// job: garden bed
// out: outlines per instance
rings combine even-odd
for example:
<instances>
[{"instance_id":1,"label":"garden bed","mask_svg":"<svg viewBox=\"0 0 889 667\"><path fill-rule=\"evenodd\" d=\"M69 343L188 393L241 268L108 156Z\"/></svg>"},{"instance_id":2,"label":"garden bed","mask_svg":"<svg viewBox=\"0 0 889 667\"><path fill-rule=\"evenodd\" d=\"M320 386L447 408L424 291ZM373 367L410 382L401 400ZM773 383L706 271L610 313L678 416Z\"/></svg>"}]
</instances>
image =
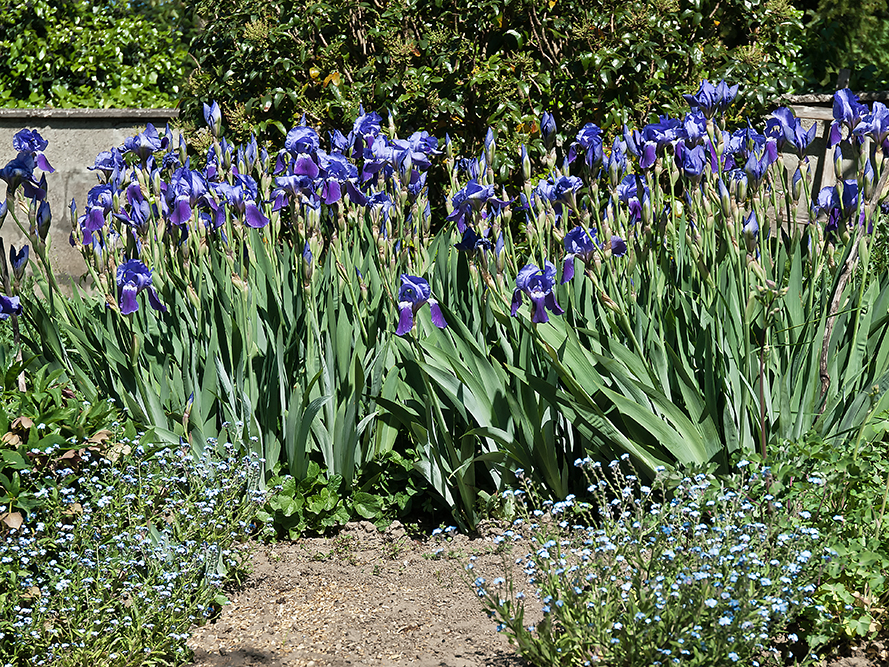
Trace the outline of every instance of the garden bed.
<instances>
[{"instance_id":1,"label":"garden bed","mask_svg":"<svg viewBox=\"0 0 889 667\"><path fill-rule=\"evenodd\" d=\"M443 545L407 534L398 521L382 534L367 522L350 524L336 536L254 546L253 571L242 588L235 592L217 620L195 630L188 644L196 653L191 667L255 666L282 667L392 667L405 664L426 667L519 667L529 665L494 627L466 579L464 567L473 555L474 575L492 579L502 572L505 555L497 550L492 538L499 532L491 527L483 531L484 537L455 536L444 551L436 553ZM877 640L846 647L822 664L828 667L878 667L888 663L887 643ZM539 616L540 601L529 599L529 619Z\"/></svg>"}]
</instances>

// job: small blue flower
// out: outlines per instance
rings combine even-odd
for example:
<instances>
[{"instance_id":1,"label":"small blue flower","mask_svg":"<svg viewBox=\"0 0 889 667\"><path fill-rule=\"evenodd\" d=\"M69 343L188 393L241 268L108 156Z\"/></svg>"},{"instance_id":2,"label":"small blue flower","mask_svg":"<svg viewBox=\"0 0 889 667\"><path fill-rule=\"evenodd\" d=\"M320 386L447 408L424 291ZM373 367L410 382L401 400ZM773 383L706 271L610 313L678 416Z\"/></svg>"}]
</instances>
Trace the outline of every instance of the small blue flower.
<instances>
[{"instance_id":1,"label":"small blue flower","mask_svg":"<svg viewBox=\"0 0 889 667\"><path fill-rule=\"evenodd\" d=\"M431 295L431 288L426 280L420 277L403 274L399 277L403 281L398 294L399 324L395 334L402 336L409 332L413 327L415 314L424 304L429 303L433 324L440 328L446 328L447 324L438 303Z\"/></svg>"}]
</instances>

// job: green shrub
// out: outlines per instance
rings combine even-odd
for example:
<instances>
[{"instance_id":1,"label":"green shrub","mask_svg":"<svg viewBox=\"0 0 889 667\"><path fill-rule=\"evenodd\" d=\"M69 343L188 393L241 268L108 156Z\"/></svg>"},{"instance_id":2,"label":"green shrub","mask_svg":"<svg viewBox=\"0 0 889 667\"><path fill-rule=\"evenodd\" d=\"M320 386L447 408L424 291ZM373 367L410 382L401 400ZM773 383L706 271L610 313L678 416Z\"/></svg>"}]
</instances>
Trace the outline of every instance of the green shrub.
<instances>
[{"instance_id":1,"label":"green shrub","mask_svg":"<svg viewBox=\"0 0 889 667\"><path fill-rule=\"evenodd\" d=\"M684 107L680 91L695 87L702 78L730 78L741 85L746 105L739 105L739 112L758 111L791 86L801 35L800 15L787 0L734 0L583 1L477 0L408 0L354 3L345 1L271 4L258 0L202 0L197 9L207 24L190 48L197 63L182 107L192 119L200 119L200 101L218 100L234 137L245 139L253 130L277 140L306 112L311 122L332 130L352 121L359 107L394 113L401 130L423 129L440 136L446 131L470 143L479 141L489 125L503 136L534 136L541 111L551 110L566 127L592 121L604 126L628 120L647 121L651 115Z\"/></svg>"},{"instance_id":2,"label":"green shrub","mask_svg":"<svg viewBox=\"0 0 889 667\"><path fill-rule=\"evenodd\" d=\"M37 0L29 3L3 2L0 14L0 107L148 107L173 105L178 97L185 72L188 39L192 25L179 0L148 0L131 3L82 2L71 0Z\"/></svg>"}]
</instances>

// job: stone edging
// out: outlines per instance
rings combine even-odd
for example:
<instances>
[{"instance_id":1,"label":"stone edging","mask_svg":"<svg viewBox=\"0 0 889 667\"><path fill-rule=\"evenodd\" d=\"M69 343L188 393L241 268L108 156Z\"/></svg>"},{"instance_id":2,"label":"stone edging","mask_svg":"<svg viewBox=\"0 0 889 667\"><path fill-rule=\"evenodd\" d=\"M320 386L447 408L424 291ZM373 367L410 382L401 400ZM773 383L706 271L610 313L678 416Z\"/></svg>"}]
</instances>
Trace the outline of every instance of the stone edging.
<instances>
[{"instance_id":1,"label":"stone edging","mask_svg":"<svg viewBox=\"0 0 889 667\"><path fill-rule=\"evenodd\" d=\"M165 122L179 117L179 109L173 108L158 108L92 109L74 108L68 109L46 108L1 108L0 113L0 121L7 120L17 120L21 121L42 119L43 120L104 120L143 121L160 120Z\"/></svg>"}]
</instances>

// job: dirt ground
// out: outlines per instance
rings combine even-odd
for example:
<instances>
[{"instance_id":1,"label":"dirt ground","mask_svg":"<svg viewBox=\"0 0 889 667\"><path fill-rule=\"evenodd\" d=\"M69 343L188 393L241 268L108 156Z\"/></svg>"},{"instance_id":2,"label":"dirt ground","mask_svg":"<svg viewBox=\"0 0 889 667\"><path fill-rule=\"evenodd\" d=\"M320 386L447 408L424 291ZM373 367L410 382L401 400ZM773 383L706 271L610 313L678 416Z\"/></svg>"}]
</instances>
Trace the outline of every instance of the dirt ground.
<instances>
[{"instance_id":1,"label":"dirt ground","mask_svg":"<svg viewBox=\"0 0 889 667\"><path fill-rule=\"evenodd\" d=\"M188 644L195 652L193 667L392 667L406 665L421 667L528 667L485 613L468 581L464 567L474 555L472 580L479 575L490 581L503 573L504 564L516 559L496 552L495 531L475 539L456 534L448 544L412 539L397 522L382 534L368 522L350 524L338 536L256 546L252 572L241 590L230 594L230 601L217 620L195 630ZM871 642L858 647L849 647L825 663L828 667L889 667L889 653L884 642ZM540 612L529 599L527 622L534 623ZM436 557L435 550L445 547Z\"/></svg>"}]
</instances>

